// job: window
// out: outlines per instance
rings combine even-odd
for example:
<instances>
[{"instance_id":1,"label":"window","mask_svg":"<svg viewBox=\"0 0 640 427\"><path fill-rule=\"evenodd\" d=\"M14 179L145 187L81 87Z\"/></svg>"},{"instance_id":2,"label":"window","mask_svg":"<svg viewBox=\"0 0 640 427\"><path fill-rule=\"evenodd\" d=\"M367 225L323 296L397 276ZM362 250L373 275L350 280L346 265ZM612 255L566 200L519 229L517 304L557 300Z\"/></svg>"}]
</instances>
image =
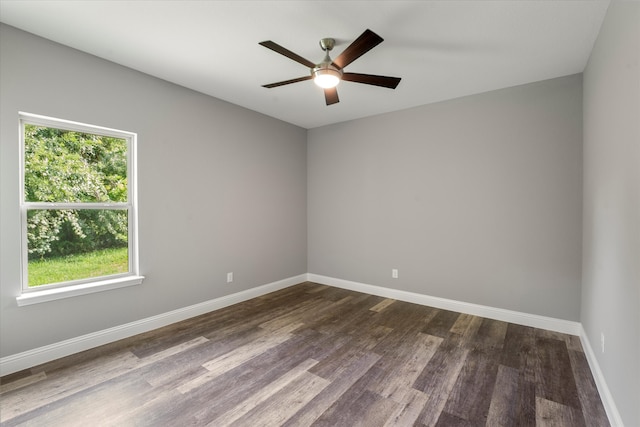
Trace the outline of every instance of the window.
<instances>
[{"instance_id":1,"label":"window","mask_svg":"<svg viewBox=\"0 0 640 427\"><path fill-rule=\"evenodd\" d=\"M136 178L135 158L136 135L132 133L29 114L20 113L21 171L22 273L22 294L18 299L18 304L23 305L141 283L143 278L138 275L137 245Z\"/></svg>"}]
</instances>

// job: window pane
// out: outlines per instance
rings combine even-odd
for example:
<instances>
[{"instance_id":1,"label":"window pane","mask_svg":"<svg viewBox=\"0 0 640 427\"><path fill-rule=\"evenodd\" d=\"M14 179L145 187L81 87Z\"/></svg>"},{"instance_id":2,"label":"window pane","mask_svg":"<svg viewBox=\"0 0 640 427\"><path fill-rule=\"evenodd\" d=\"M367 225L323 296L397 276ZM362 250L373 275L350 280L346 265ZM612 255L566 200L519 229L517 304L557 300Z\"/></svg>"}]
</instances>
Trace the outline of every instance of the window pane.
<instances>
[{"instance_id":1,"label":"window pane","mask_svg":"<svg viewBox=\"0 0 640 427\"><path fill-rule=\"evenodd\" d=\"M31 287L68 281L125 273L129 272L128 235L128 210L88 209L71 210L67 209L38 209L27 211L28 271L28 286Z\"/></svg>"},{"instance_id":2,"label":"window pane","mask_svg":"<svg viewBox=\"0 0 640 427\"><path fill-rule=\"evenodd\" d=\"M24 128L25 160L25 202L127 202L127 139L117 138L41 126L25 123Z\"/></svg>"}]
</instances>

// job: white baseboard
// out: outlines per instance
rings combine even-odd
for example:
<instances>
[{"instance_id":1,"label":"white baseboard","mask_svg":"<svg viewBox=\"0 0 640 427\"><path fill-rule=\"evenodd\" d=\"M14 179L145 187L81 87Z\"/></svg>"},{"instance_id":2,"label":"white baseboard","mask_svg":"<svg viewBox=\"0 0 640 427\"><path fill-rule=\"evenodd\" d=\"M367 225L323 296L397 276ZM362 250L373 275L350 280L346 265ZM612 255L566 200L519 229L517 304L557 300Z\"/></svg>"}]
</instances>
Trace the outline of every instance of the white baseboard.
<instances>
[{"instance_id":1,"label":"white baseboard","mask_svg":"<svg viewBox=\"0 0 640 427\"><path fill-rule=\"evenodd\" d=\"M76 353L165 326L257 297L275 291L289 287L307 280L307 274L302 274L229 295L140 320L45 346L1 358L0 363L0 376L9 374Z\"/></svg>"},{"instance_id":2,"label":"white baseboard","mask_svg":"<svg viewBox=\"0 0 640 427\"><path fill-rule=\"evenodd\" d=\"M599 393L610 423L612 427L623 427L624 425L612 395L607 385L603 374L597 361L595 354L585 331L583 327L581 326L580 338L585 354L587 360Z\"/></svg>"},{"instance_id":3,"label":"white baseboard","mask_svg":"<svg viewBox=\"0 0 640 427\"><path fill-rule=\"evenodd\" d=\"M581 327L580 323L566 320L519 312L442 298L366 284L309 273L307 275L308 281L379 296L422 305L474 315L507 322L559 332L574 335L580 335Z\"/></svg>"}]
</instances>

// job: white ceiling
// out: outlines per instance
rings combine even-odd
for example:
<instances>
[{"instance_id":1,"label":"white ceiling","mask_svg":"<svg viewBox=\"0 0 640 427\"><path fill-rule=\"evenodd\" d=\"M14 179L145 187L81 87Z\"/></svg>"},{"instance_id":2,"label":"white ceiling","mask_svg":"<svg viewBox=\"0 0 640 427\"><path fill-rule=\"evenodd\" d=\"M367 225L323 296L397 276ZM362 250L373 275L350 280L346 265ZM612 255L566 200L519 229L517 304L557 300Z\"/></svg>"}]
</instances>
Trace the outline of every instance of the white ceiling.
<instances>
[{"instance_id":1,"label":"white ceiling","mask_svg":"<svg viewBox=\"0 0 640 427\"><path fill-rule=\"evenodd\" d=\"M38 35L149 74L308 129L324 125L512 86L582 72L585 66L610 1L556 0L516 1L158 1L62 1L0 0L0 21ZM336 38L338 44L331 54L334 58L368 27L386 40L348 66L345 71L403 77L396 90L343 81L338 87L340 103L326 107L322 91L311 80L266 90L260 85L307 75L309 69L257 44L261 41L271 40L314 62L319 62L324 55L317 42L324 37Z\"/></svg>"}]
</instances>

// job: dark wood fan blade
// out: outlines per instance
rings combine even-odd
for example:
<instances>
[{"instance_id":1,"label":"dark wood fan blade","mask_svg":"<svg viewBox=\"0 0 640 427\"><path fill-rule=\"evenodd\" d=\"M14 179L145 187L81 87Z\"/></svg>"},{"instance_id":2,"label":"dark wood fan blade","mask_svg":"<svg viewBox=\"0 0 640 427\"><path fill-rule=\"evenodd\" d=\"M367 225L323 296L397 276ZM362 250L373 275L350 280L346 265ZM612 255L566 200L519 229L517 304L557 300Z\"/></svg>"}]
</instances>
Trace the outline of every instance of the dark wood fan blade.
<instances>
[{"instance_id":1,"label":"dark wood fan blade","mask_svg":"<svg viewBox=\"0 0 640 427\"><path fill-rule=\"evenodd\" d=\"M310 68L314 68L316 64L306 59L283 47L272 41L264 41L259 43L261 45L265 47L283 55L297 62Z\"/></svg>"},{"instance_id":2,"label":"dark wood fan blade","mask_svg":"<svg viewBox=\"0 0 640 427\"><path fill-rule=\"evenodd\" d=\"M281 86L289 84L303 81L312 79L312 76L308 75L310 76L301 77L284 81L263 85L262 87L268 88L272 88Z\"/></svg>"},{"instance_id":3,"label":"dark wood fan blade","mask_svg":"<svg viewBox=\"0 0 640 427\"><path fill-rule=\"evenodd\" d=\"M331 105L339 102L339 99L336 87L332 88L330 88L324 89L325 98L326 102L326 105Z\"/></svg>"},{"instance_id":4,"label":"dark wood fan blade","mask_svg":"<svg viewBox=\"0 0 640 427\"><path fill-rule=\"evenodd\" d=\"M376 46L384 40L372 31L367 29L333 61L333 65L341 69L345 67Z\"/></svg>"},{"instance_id":5,"label":"dark wood fan blade","mask_svg":"<svg viewBox=\"0 0 640 427\"><path fill-rule=\"evenodd\" d=\"M401 80L401 78L385 76L373 75L357 73L349 73L345 72L342 76L342 80L366 84L395 89L398 85Z\"/></svg>"}]
</instances>

